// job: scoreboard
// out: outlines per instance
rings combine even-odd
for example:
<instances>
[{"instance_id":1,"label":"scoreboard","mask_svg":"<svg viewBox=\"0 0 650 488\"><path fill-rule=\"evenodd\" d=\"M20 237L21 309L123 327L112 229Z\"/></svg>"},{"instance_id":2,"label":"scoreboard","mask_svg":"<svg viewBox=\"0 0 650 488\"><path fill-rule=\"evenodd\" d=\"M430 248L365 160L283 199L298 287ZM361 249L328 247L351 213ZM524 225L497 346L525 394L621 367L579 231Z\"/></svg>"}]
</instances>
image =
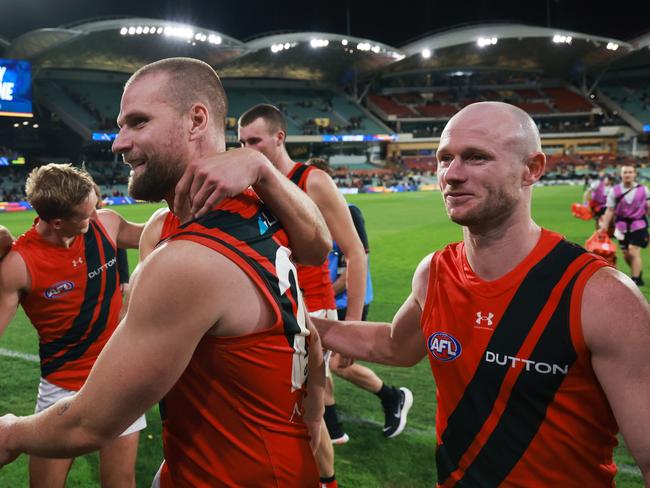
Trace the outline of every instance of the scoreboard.
<instances>
[{"instance_id":1,"label":"scoreboard","mask_svg":"<svg viewBox=\"0 0 650 488\"><path fill-rule=\"evenodd\" d=\"M0 59L0 116L23 117L33 117L32 106L32 88L31 65L29 61L22 60Z\"/></svg>"}]
</instances>

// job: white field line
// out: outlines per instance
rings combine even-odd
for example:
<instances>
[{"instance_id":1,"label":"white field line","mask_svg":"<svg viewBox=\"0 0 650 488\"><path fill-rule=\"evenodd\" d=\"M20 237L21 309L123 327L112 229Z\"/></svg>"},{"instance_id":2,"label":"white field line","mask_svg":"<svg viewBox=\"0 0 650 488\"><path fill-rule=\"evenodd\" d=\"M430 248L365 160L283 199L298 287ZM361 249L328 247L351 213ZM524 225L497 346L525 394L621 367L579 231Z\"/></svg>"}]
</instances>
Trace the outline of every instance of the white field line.
<instances>
[{"instance_id":1,"label":"white field line","mask_svg":"<svg viewBox=\"0 0 650 488\"><path fill-rule=\"evenodd\" d=\"M39 362L40 360L38 355L31 354L14 351L4 348L0 348L0 356L11 357L22 359L31 362Z\"/></svg>"}]
</instances>

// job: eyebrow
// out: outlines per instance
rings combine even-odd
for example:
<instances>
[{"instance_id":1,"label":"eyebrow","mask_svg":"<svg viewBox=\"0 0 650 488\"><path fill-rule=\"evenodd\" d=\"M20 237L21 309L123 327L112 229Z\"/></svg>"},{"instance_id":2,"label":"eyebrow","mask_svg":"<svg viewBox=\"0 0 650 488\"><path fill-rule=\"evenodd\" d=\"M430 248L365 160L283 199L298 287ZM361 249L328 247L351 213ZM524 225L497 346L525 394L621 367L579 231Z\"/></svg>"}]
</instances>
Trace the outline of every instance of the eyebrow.
<instances>
[{"instance_id":1,"label":"eyebrow","mask_svg":"<svg viewBox=\"0 0 650 488\"><path fill-rule=\"evenodd\" d=\"M150 115L140 110L136 110L123 115L118 115L118 117L116 121L118 128L121 128L123 124L120 124L120 119L125 120L133 119L136 118L141 117L150 118Z\"/></svg>"}]
</instances>

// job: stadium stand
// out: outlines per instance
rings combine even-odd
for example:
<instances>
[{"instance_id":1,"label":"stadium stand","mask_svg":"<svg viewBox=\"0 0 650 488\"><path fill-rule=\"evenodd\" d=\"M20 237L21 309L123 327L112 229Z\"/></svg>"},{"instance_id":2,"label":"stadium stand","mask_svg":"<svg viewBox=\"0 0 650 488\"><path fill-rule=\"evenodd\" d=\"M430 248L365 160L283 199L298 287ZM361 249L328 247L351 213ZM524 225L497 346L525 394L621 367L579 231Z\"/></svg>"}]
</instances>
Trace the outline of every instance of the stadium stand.
<instances>
[{"instance_id":1,"label":"stadium stand","mask_svg":"<svg viewBox=\"0 0 650 488\"><path fill-rule=\"evenodd\" d=\"M226 123L229 146L237 146L236 121L240 114L257 103L272 103L282 110L288 122L288 150L298 161L323 155L340 171L365 176L364 172L435 171L435 150L443 125L457 110L475 101L500 100L519 106L533 116L542 134L551 168L570 168L572 174L617 164L619 147L645 154L647 139L642 128L650 123L649 57L635 45L617 41L618 51L604 48L611 39L574 33L572 45L552 46L553 29L513 24L489 24L489 30L506 40L477 52L471 37L487 26L463 26L428 35L398 49L365 39L349 38L336 34L306 32L261 36L245 42L195 27L197 47L182 39L185 26L154 19L114 19L80 22L56 31L38 30L4 43L5 56L31 60L34 68L33 92L34 111L41 129L30 131L10 118L0 122L0 144L26 157L27 166L53 161L86 163L107 196L126 192L127 168L110 154L110 141L117 129L115 125L123 83L138 65L172 55L191 55L210 62L220 73L230 100ZM632 56L642 68L632 76L618 74L599 77L611 66ZM3 196L17 198L16 187L3 178ZM575 66L583 68L581 83L576 85ZM149 36L138 35L138 26L149 25ZM436 51L429 60L422 54L424 47ZM221 37L221 43L207 41L209 35ZM180 36L181 44L174 45L175 36Z\"/></svg>"}]
</instances>

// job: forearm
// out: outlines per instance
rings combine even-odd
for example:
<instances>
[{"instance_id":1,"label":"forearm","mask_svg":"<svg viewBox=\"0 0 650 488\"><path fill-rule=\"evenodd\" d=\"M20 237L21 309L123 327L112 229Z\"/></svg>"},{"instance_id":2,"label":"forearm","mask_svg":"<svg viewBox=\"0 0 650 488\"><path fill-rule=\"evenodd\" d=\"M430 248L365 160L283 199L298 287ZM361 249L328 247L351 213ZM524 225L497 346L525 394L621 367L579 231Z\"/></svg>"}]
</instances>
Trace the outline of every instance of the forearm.
<instances>
[{"instance_id":1,"label":"forearm","mask_svg":"<svg viewBox=\"0 0 650 488\"><path fill-rule=\"evenodd\" d=\"M324 262L332 245L330 233L315 203L299 188L277 170L269 162L260 165L260 172L261 176L253 188L273 214L281 222L289 237L292 252L294 257L299 263L309 265L319 265Z\"/></svg>"},{"instance_id":2,"label":"forearm","mask_svg":"<svg viewBox=\"0 0 650 488\"><path fill-rule=\"evenodd\" d=\"M347 256L347 274L346 285L348 296L348 302L345 320L361 320L365 300L367 272L367 258L365 252L360 252L354 252L351 256Z\"/></svg>"},{"instance_id":3,"label":"forearm","mask_svg":"<svg viewBox=\"0 0 650 488\"><path fill-rule=\"evenodd\" d=\"M75 395L61 400L39 414L26 417L20 417L11 423L9 428L6 449L12 452L27 454L50 458L72 458L98 449L105 442L109 441L113 436L101 435L96 431L91 429L88 424L84 424L81 417L74 407Z\"/></svg>"},{"instance_id":4,"label":"forearm","mask_svg":"<svg viewBox=\"0 0 650 488\"><path fill-rule=\"evenodd\" d=\"M337 278L333 283L333 287L335 295L339 295L340 294L346 290L347 274L347 270L348 269L344 268L340 275Z\"/></svg>"},{"instance_id":5,"label":"forearm","mask_svg":"<svg viewBox=\"0 0 650 488\"><path fill-rule=\"evenodd\" d=\"M386 323L356 322L341 322L312 318L325 348L349 357L376 363L397 366L410 366L405 360L407 356L400 353L391 336L391 325Z\"/></svg>"}]
</instances>

